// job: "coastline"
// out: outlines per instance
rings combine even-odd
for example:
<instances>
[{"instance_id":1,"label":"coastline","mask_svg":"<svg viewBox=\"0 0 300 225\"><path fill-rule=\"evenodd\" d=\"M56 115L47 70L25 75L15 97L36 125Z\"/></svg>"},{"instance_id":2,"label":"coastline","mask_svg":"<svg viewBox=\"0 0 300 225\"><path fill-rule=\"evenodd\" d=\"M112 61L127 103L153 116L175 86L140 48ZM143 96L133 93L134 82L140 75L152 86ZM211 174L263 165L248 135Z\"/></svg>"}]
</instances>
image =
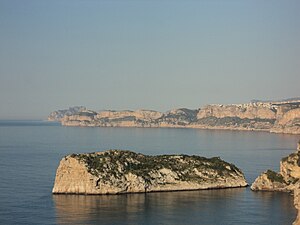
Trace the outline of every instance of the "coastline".
<instances>
[{"instance_id":1,"label":"coastline","mask_svg":"<svg viewBox=\"0 0 300 225\"><path fill-rule=\"evenodd\" d=\"M161 128L194 128L199 129L222 130L257 131L261 131L275 133L300 134L300 100L291 102L267 102L221 105L209 105L196 109L181 108L170 110L166 112L162 112L151 110L141 109L133 111L131 110L123 110L119 111L111 110L106 110L97 112L83 107L71 107L68 109L51 112L47 119L50 121L60 121L63 126L109 127Z\"/></svg>"},{"instance_id":2,"label":"coastline","mask_svg":"<svg viewBox=\"0 0 300 225\"><path fill-rule=\"evenodd\" d=\"M239 131L246 131L253 132L251 131L258 132L267 132L277 134L287 134L300 135L297 133L288 133L278 132L274 132L269 129L258 129L252 128L232 127L212 127L196 126L192 125L184 126L136 126L138 125L133 126L129 125L128 126L122 125L124 126L116 125L99 125L89 124L83 125L67 124L63 124L59 123L63 126L68 127L94 127L113 128L155 128L167 128L186 129L191 129L210 130L220 130Z\"/></svg>"}]
</instances>

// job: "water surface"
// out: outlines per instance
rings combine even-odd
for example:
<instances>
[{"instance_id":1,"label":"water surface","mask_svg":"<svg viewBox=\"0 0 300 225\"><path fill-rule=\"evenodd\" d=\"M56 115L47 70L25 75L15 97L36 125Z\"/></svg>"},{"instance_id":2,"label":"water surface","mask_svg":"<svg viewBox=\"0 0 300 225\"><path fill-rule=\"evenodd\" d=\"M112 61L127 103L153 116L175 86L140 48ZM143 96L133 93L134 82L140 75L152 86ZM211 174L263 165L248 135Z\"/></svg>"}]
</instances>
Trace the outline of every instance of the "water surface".
<instances>
[{"instance_id":1,"label":"water surface","mask_svg":"<svg viewBox=\"0 0 300 225\"><path fill-rule=\"evenodd\" d=\"M291 224L296 215L291 195L283 193L253 192L248 188L219 190L175 192L105 196L51 195L57 165L60 159L67 154L100 151L108 149L125 149L148 154L170 154L179 153L200 155L208 157L219 156L223 159L235 164L244 171L246 178L249 183L253 182L257 175L268 168L278 170L280 159L294 151L299 136L295 135L271 134L266 132L222 131L191 129L151 128L99 128L63 127L56 123L37 121L0 121L0 224L225 224L279 224Z\"/></svg>"}]
</instances>

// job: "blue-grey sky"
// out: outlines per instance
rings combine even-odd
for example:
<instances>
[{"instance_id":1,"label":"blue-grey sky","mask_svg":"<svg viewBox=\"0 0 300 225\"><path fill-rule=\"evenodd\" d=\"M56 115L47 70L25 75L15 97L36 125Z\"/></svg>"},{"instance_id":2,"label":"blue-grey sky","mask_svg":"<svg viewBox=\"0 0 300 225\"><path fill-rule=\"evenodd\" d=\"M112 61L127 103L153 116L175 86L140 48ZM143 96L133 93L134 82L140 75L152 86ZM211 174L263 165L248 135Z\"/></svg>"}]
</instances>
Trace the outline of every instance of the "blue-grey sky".
<instances>
[{"instance_id":1,"label":"blue-grey sky","mask_svg":"<svg viewBox=\"0 0 300 225\"><path fill-rule=\"evenodd\" d=\"M300 0L264 1L244 0L168 1L112 1L58 0L54 1L36 0L0 0L0 119L45 119L50 111L76 105L83 105L95 110L108 109L133 109L145 108L163 111L180 107L197 108L209 103L234 103L247 102L253 99L277 99L300 96Z\"/></svg>"}]
</instances>

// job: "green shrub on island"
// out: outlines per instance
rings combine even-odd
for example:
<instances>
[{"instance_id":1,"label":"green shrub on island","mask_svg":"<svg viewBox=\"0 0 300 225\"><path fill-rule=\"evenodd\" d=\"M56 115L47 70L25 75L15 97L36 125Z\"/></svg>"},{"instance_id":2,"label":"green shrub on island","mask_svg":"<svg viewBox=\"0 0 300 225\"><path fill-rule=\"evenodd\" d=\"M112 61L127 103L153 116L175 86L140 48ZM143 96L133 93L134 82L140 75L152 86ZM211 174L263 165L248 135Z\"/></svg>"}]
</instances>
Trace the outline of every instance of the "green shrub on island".
<instances>
[{"instance_id":1,"label":"green shrub on island","mask_svg":"<svg viewBox=\"0 0 300 225\"><path fill-rule=\"evenodd\" d=\"M234 165L221 160L220 157L207 158L193 155L192 156L186 155L163 155L153 156L145 155L128 151L111 150L98 154L94 153L86 154L72 154L71 157L79 159L85 163L90 173L96 176L98 176L103 173L111 175L115 177L119 177L123 174L131 173L142 177L146 180L152 179L148 176L152 171L156 171L164 168L172 170L178 174L180 180L190 181L195 179L197 177L199 180L199 176L196 176L194 172L195 168L201 171L207 171L207 176L210 176L209 172L216 172L217 176L221 176L236 172L241 174L241 171Z\"/></svg>"},{"instance_id":2,"label":"green shrub on island","mask_svg":"<svg viewBox=\"0 0 300 225\"><path fill-rule=\"evenodd\" d=\"M271 170L267 170L266 172L268 179L269 179L273 182L285 183L285 182L282 175L275 172Z\"/></svg>"}]
</instances>

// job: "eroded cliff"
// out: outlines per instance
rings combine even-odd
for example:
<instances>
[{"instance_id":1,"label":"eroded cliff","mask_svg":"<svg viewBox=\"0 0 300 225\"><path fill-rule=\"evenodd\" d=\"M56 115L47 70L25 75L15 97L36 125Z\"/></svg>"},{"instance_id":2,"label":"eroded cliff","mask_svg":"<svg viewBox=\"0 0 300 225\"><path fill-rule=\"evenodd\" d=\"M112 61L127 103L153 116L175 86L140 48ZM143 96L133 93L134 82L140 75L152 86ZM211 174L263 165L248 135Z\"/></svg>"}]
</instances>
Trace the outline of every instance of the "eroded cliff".
<instances>
[{"instance_id":1,"label":"eroded cliff","mask_svg":"<svg viewBox=\"0 0 300 225\"><path fill-rule=\"evenodd\" d=\"M74 154L66 156L61 160L56 173L55 183L53 189L53 193L76 194L108 194L131 193L162 191L195 190L217 188L244 187L248 185L241 170L232 164L226 162L217 157L211 158L206 158L198 156L178 155L171 155L149 156L128 151L114 150L85 154Z\"/></svg>"}]
</instances>

